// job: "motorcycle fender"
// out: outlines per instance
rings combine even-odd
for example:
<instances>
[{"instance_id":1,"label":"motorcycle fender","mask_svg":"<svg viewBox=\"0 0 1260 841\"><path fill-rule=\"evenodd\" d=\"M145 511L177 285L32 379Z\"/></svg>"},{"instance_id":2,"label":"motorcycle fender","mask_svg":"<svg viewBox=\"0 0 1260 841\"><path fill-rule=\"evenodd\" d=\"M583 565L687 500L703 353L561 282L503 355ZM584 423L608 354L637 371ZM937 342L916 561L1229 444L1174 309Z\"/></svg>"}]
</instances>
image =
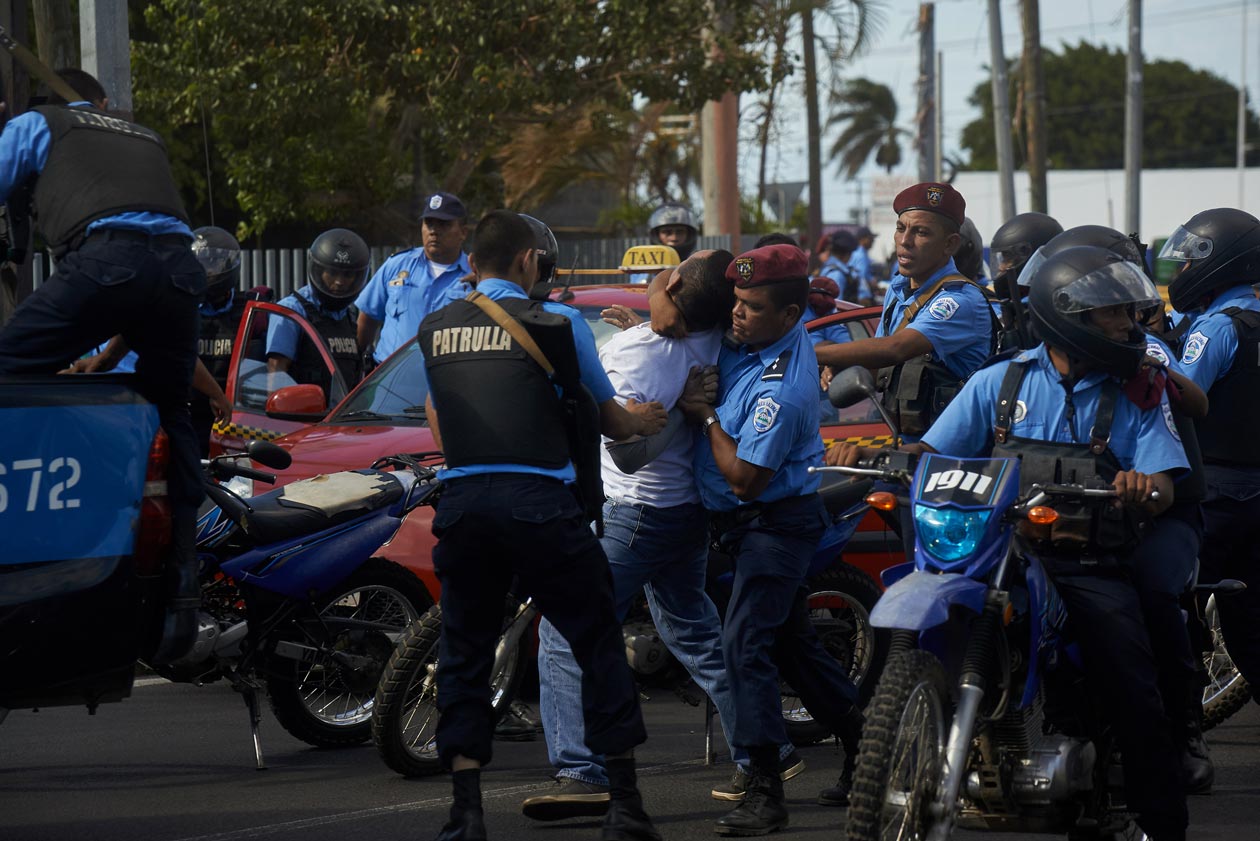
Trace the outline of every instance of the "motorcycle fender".
<instances>
[{"instance_id":1,"label":"motorcycle fender","mask_svg":"<svg viewBox=\"0 0 1260 841\"><path fill-rule=\"evenodd\" d=\"M982 611L987 587L985 583L957 573L930 573L919 570L911 573L893 584L880 598L871 613L871 623L876 627L922 631L941 625L948 620L951 606L960 605L978 614Z\"/></svg>"}]
</instances>

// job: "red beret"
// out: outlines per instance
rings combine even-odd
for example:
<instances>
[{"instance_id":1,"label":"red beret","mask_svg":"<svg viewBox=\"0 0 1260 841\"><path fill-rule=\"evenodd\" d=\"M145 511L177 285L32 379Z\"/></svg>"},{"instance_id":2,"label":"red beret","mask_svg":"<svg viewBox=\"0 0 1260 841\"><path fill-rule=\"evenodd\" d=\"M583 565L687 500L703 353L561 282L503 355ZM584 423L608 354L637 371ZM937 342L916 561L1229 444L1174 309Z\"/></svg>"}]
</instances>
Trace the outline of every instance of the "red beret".
<instances>
[{"instance_id":1,"label":"red beret","mask_svg":"<svg viewBox=\"0 0 1260 841\"><path fill-rule=\"evenodd\" d=\"M840 292L839 287L835 280L824 276L819 276L811 279L809 291L810 295L820 295L834 300L839 297Z\"/></svg>"},{"instance_id":2,"label":"red beret","mask_svg":"<svg viewBox=\"0 0 1260 841\"><path fill-rule=\"evenodd\" d=\"M960 226L964 221L966 204L962 195L949 184L926 182L908 187L897 195L893 204L894 212L899 215L904 212L912 210L923 210L939 214L950 219Z\"/></svg>"},{"instance_id":3,"label":"red beret","mask_svg":"<svg viewBox=\"0 0 1260 841\"><path fill-rule=\"evenodd\" d=\"M746 252L735 259L726 270L725 276L739 288L747 288L794 280L803 280L807 277L808 261L804 251L792 245L780 244L765 246Z\"/></svg>"}]
</instances>

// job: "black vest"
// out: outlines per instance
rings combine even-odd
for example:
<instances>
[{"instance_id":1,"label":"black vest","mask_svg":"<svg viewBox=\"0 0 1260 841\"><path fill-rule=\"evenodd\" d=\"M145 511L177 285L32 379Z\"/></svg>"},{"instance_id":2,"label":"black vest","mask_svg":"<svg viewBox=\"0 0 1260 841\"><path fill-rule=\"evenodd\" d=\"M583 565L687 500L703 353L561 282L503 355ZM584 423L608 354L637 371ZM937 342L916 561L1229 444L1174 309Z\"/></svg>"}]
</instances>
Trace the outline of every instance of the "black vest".
<instances>
[{"instance_id":1,"label":"black vest","mask_svg":"<svg viewBox=\"0 0 1260 841\"><path fill-rule=\"evenodd\" d=\"M418 337L433 400L439 411L443 450L448 466L459 467L477 464L519 464L559 470L571 461L563 407L550 378L519 343L473 303L459 300L427 316L420 325ZM572 329L566 317L544 311L541 302L507 297L495 302L523 324L555 367L561 365L552 349L565 341L572 348Z\"/></svg>"},{"instance_id":2,"label":"black vest","mask_svg":"<svg viewBox=\"0 0 1260 841\"><path fill-rule=\"evenodd\" d=\"M188 223L161 138L154 131L95 109L83 107L43 106L34 109L46 119L51 137L47 161L35 184L34 203L38 226L45 240L57 251L73 245L73 241L95 220L120 213L145 211L168 215Z\"/></svg>"},{"instance_id":3,"label":"black vest","mask_svg":"<svg viewBox=\"0 0 1260 841\"><path fill-rule=\"evenodd\" d=\"M839 267L843 282L841 286L841 299L846 301L855 303L859 301L860 286L858 276L856 271L846 265Z\"/></svg>"},{"instance_id":4,"label":"black vest","mask_svg":"<svg viewBox=\"0 0 1260 841\"><path fill-rule=\"evenodd\" d=\"M357 317L353 308L347 308L338 319L325 313L316 305L303 301L304 316L322 339L348 388L353 388L363 376L363 360L357 342ZM290 375L297 381L303 383L324 383L327 379L325 362L309 341L301 340L298 345L297 356L290 369Z\"/></svg>"},{"instance_id":5,"label":"black vest","mask_svg":"<svg viewBox=\"0 0 1260 841\"><path fill-rule=\"evenodd\" d=\"M1233 466L1260 466L1260 444L1253 425L1260 416L1260 312L1231 307L1222 311L1232 319L1238 340L1238 347L1228 372L1211 387L1208 416L1198 422L1203 462Z\"/></svg>"},{"instance_id":6,"label":"black vest","mask_svg":"<svg viewBox=\"0 0 1260 841\"><path fill-rule=\"evenodd\" d=\"M1109 487L1122 466L1108 445L1117 400L1123 399L1119 385L1110 378L1104 381L1088 443L1049 442L1010 435L1020 387L1031 363L1012 360L1000 386L993 433L994 443L992 457L1020 458L1020 495L1026 495L1033 484L1076 484L1097 488ZM1050 545L1040 548L1066 555L1122 554L1134 548L1139 541L1146 519L1128 507L1118 508L1106 503L1088 505L1065 500L1053 503L1059 519L1051 527Z\"/></svg>"},{"instance_id":7,"label":"black vest","mask_svg":"<svg viewBox=\"0 0 1260 841\"><path fill-rule=\"evenodd\" d=\"M246 303L242 294L238 293L234 296L232 308L218 315L208 316L201 314L201 330L198 345L198 355L209 372L218 383L220 387L225 389L227 376L234 345Z\"/></svg>"}]
</instances>

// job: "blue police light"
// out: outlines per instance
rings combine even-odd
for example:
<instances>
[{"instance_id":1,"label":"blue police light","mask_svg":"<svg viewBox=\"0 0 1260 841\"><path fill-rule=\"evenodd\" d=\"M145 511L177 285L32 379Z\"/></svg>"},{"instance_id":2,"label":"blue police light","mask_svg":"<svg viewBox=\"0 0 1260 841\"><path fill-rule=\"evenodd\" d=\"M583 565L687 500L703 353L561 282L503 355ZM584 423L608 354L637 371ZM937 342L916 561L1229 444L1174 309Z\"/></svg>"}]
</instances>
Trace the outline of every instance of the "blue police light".
<instances>
[{"instance_id":1,"label":"blue police light","mask_svg":"<svg viewBox=\"0 0 1260 841\"><path fill-rule=\"evenodd\" d=\"M973 554L984 534L991 510L963 511L951 508L936 508L916 503L914 515L917 530L924 547L931 555L943 561L956 561Z\"/></svg>"}]
</instances>

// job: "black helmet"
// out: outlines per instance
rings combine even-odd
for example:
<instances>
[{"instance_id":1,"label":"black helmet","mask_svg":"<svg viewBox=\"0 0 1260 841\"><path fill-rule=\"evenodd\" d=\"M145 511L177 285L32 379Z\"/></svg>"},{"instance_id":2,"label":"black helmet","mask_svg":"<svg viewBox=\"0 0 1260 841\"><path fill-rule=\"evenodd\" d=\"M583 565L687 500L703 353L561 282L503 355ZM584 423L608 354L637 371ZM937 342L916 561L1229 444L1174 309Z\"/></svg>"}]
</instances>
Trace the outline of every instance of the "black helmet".
<instances>
[{"instance_id":1,"label":"black helmet","mask_svg":"<svg viewBox=\"0 0 1260 841\"><path fill-rule=\"evenodd\" d=\"M957 269L962 274L973 281L978 279L982 276L983 256L983 240L973 221L966 216L963 223L960 227L961 243L953 258Z\"/></svg>"},{"instance_id":2,"label":"black helmet","mask_svg":"<svg viewBox=\"0 0 1260 841\"><path fill-rule=\"evenodd\" d=\"M1127 380L1136 373L1146 353L1146 336L1134 323L1125 341L1110 338L1088 321L1087 314L1093 310L1120 305L1132 307L1133 314L1158 302L1160 297L1153 284L1139 268L1113 252L1093 246L1077 246L1060 251L1042 262L1030 279L1029 296L1030 321L1039 339L1092 368Z\"/></svg>"},{"instance_id":3,"label":"black helmet","mask_svg":"<svg viewBox=\"0 0 1260 841\"><path fill-rule=\"evenodd\" d=\"M1102 225L1082 225L1067 230L1057 235L1034 252L1019 272L1018 285L1025 287L1031 286L1029 280L1041 265L1049 258L1070 248L1089 246L1105 249L1134 264L1144 271L1142 252L1134 241L1117 230Z\"/></svg>"},{"instance_id":4,"label":"black helmet","mask_svg":"<svg viewBox=\"0 0 1260 841\"><path fill-rule=\"evenodd\" d=\"M239 286L241 260L241 248L235 237L224 229L213 226L203 226L193 231L192 252L205 271L207 277L206 302L220 307L227 301L232 291Z\"/></svg>"},{"instance_id":5,"label":"black helmet","mask_svg":"<svg viewBox=\"0 0 1260 841\"><path fill-rule=\"evenodd\" d=\"M1174 261L1185 265L1168 286L1170 302L1177 311L1186 312L1197 308L1202 298L1218 289L1260 281L1260 220L1244 211L1230 208L1218 208L1200 212L1179 228L1164 244L1157 259Z\"/></svg>"},{"instance_id":6,"label":"black helmet","mask_svg":"<svg viewBox=\"0 0 1260 841\"><path fill-rule=\"evenodd\" d=\"M308 253L308 278L321 305L327 309L335 311L343 309L352 304L366 283L370 266L370 251L364 240L354 232L341 228L333 228L319 235L310 246ZM329 286L324 277L325 272L337 275L349 275L351 279L348 284L343 283L334 288Z\"/></svg>"},{"instance_id":7,"label":"black helmet","mask_svg":"<svg viewBox=\"0 0 1260 841\"><path fill-rule=\"evenodd\" d=\"M669 226L683 226L689 229L688 237L682 244L674 246L680 258L686 259L694 249L699 233L698 224L692 211L683 204L675 202L665 202L656 208L651 215L648 223L651 235L655 241L659 239L658 235L659 229Z\"/></svg>"},{"instance_id":8,"label":"black helmet","mask_svg":"<svg viewBox=\"0 0 1260 841\"><path fill-rule=\"evenodd\" d=\"M540 220L527 214L520 213L519 216L528 223L534 235L535 243L534 247L538 258L538 272L537 283L550 283L554 281L556 268L558 260L558 243L553 233L547 225Z\"/></svg>"},{"instance_id":9,"label":"black helmet","mask_svg":"<svg viewBox=\"0 0 1260 841\"><path fill-rule=\"evenodd\" d=\"M990 242L990 270L995 279L1004 272L1010 272L1012 276L1018 276L1019 271L1036 250L1062 232L1063 228L1053 217L1037 212L1028 212L1014 216L996 230Z\"/></svg>"}]
</instances>

